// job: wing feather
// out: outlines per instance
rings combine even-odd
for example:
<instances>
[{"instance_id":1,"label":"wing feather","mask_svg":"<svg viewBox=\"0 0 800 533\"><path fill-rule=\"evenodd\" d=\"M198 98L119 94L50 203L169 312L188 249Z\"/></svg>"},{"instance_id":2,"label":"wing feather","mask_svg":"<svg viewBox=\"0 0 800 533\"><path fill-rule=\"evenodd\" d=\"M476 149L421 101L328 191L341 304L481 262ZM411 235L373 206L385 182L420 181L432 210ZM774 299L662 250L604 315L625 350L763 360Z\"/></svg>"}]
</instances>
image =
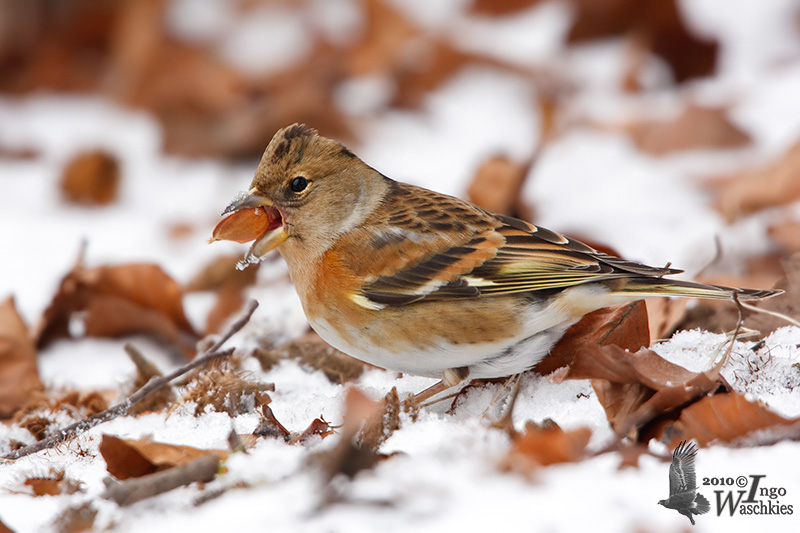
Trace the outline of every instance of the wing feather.
<instances>
[{"instance_id":1,"label":"wing feather","mask_svg":"<svg viewBox=\"0 0 800 533\"><path fill-rule=\"evenodd\" d=\"M560 289L591 282L638 276L656 277L680 272L669 268L657 268L631 262L599 252L585 244L552 231L514 218L494 215L460 200L403 184L396 184L392 207L384 223L371 226L381 228L378 233L368 236L365 242L381 243L391 241L395 249L410 250L414 242L427 242L432 250L427 255L411 254L407 257L400 255L392 259L392 268L379 269L385 273L366 285L360 295L377 304L386 305L403 305L425 300L468 298ZM441 226L450 228L445 239L436 230Z\"/></svg>"}]
</instances>

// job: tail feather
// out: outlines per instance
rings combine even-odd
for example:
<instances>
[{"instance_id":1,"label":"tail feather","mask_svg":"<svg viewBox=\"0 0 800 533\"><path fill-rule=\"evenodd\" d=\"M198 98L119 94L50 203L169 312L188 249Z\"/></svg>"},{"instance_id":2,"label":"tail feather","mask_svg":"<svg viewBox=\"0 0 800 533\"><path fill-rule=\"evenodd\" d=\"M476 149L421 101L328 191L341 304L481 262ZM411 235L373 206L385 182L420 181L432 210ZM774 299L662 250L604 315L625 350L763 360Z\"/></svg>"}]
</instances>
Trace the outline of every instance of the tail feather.
<instances>
[{"instance_id":1,"label":"tail feather","mask_svg":"<svg viewBox=\"0 0 800 533\"><path fill-rule=\"evenodd\" d=\"M695 497L694 501L696 506L694 511L698 514L704 514L710 511L710 503L703 495L698 493Z\"/></svg>"},{"instance_id":2,"label":"tail feather","mask_svg":"<svg viewBox=\"0 0 800 533\"><path fill-rule=\"evenodd\" d=\"M614 293L635 294L643 297L658 296L692 297L696 298L753 301L769 298L783 293L784 291L776 289L747 289L705 284L681 280L666 279L666 278L644 277L640 278L628 278L623 286L614 289Z\"/></svg>"}]
</instances>

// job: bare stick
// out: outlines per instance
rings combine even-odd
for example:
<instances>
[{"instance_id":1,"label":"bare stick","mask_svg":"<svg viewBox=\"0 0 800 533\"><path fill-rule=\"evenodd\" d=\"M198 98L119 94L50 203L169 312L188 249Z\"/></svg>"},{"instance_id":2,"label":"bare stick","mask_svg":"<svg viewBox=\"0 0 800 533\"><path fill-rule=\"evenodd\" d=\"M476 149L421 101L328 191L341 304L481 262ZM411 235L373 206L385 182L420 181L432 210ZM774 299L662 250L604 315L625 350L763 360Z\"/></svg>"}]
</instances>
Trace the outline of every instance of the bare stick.
<instances>
[{"instance_id":1,"label":"bare stick","mask_svg":"<svg viewBox=\"0 0 800 533\"><path fill-rule=\"evenodd\" d=\"M254 300L250 300L242 313L226 330L201 356L163 376L157 376L152 378L143 386L120 403L116 404L101 412L65 427L57 433L35 443L11 452L2 458L7 459L17 459L45 449L51 448L76 435L100 424L126 414L134 404L163 387L173 380L196 368L204 365L213 360L226 357L233 353L233 349L220 350L221 346L247 323L259 304Z\"/></svg>"},{"instance_id":2,"label":"bare stick","mask_svg":"<svg viewBox=\"0 0 800 533\"><path fill-rule=\"evenodd\" d=\"M102 497L115 501L119 506L127 506L144 499L152 497L196 481L209 482L217 475L220 459L215 453L196 459L190 463L121 482L115 481L109 478L106 480L107 488Z\"/></svg>"}]
</instances>

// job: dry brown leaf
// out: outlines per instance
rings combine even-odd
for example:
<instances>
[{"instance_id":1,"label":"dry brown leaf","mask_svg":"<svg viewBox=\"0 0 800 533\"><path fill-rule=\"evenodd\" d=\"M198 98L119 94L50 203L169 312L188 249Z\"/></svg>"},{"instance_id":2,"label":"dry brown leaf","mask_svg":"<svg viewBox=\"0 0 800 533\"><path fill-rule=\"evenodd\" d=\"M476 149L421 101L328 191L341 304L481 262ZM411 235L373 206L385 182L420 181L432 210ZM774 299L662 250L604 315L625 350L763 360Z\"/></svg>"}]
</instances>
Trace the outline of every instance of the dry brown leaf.
<instances>
[{"instance_id":1,"label":"dry brown leaf","mask_svg":"<svg viewBox=\"0 0 800 533\"><path fill-rule=\"evenodd\" d=\"M94 522L98 511L94 506L94 501L86 501L82 503L68 506L64 510L54 517L52 522L54 531L58 531L62 533L81 533L94 530Z\"/></svg>"},{"instance_id":2,"label":"dry brown leaf","mask_svg":"<svg viewBox=\"0 0 800 533\"><path fill-rule=\"evenodd\" d=\"M530 164L522 164L514 163L504 156L495 156L483 162L476 173L467 191L468 199L477 205L492 212L510 216L520 217L527 209L520 205L522 201L520 195L526 177L530 168Z\"/></svg>"},{"instance_id":3,"label":"dry brown leaf","mask_svg":"<svg viewBox=\"0 0 800 533\"><path fill-rule=\"evenodd\" d=\"M676 0L652 0L644 3L639 0L568 0L574 7L575 15L568 36L568 42L574 43L632 33L638 35L643 42L649 43L649 48L669 65L677 82L712 74L716 67L718 48L717 42L694 34L685 23Z\"/></svg>"},{"instance_id":4,"label":"dry brown leaf","mask_svg":"<svg viewBox=\"0 0 800 533\"><path fill-rule=\"evenodd\" d=\"M318 436L322 439L333 434L333 430L325 420L321 418L316 418L311 423L304 431L292 438L289 442L291 444L305 444L316 436Z\"/></svg>"},{"instance_id":5,"label":"dry brown leaf","mask_svg":"<svg viewBox=\"0 0 800 533\"><path fill-rule=\"evenodd\" d=\"M687 403L718 386L718 367L706 372L694 373L667 361L654 352L643 348L650 343L645 303L641 301L632 304L603 309L590 314L571 327L551 352L534 370L542 374L555 372L550 379L591 379L594 389L612 427L621 435L628 435L658 416Z\"/></svg>"},{"instance_id":6,"label":"dry brown leaf","mask_svg":"<svg viewBox=\"0 0 800 533\"><path fill-rule=\"evenodd\" d=\"M278 421L269 405L263 404L259 407L260 420L259 424L254 431L253 434L260 437L274 438L288 442L292 437L290 432Z\"/></svg>"},{"instance_id":7,"label":"dry brown leaf","mask_svg":"<svg viewBox=\"0 0 800 533\"><path fill-rule=\"evenodd\" d=\"M773 164L760 170L745 172L729 179L715 181L710 183L717 196L715 203L716 208L730 221L740 217L766 208L787 205L800 199L800 142L798 142Z\"/></svg>"},{"instance_id":8,"label":"dry brown leaf","mask_svg":"<svg viewBox=\"0 0 800 533\"><path fill-rule=\"evenodd\" d=\"M514 440L511 450L501 463L501 469L518 472L527 475L531 474L540 467L554 464L578 461L584 457L586 447L591 437L591 430L587 428L581 428L569 431L563 431L558 425L542 428L529 423L524 433Z\"/></svg>"},{"instance_id":9,"label":"dry brown leaf","mask_svg":"<svg viewBox=\"0 0 800 533\"><path fill-rule=\"evenodd\" d=\"M768 227L768 234L771 239L779 245L784 255L789 255L800 252L800 221L787 218Z\"/></svg>"},{"instance_id":10,"label":"dry brown leaf","mask_svg":"<svg viewBox=\"0 0 800 533\"><path fill-rule=\"evenodd\" d=\"M69 326L72 319L78 316L82 317L86 336L115 337L133 334L148 334L178 349L188 358L194 355L197 336L184 314L181 287L159 267L151 264L133 264L86 269L79 263L62 281L58 292L45 312L37 334L37 346L42 347L58 338L71 337Z\"/></svg>"},{"instance_id":11,"label":"dry brown leaf","mask_svg":"<svg viewBox=\"0 0 800 533\"><path fill-rule=\"evenodd\" d=\"M393 432L400 420L392 415L396 406L399 413L399 404L396 400L397 394L394 388L383 401L372 400L354 386L347 391L340 441L334 448L320 454L318 458L328 480L340 474L352 479L361 470L372 468L383 457L376 452L377 447Z\"/></svg>"},{"instance_id":12,"label":"dry brown leaf","mask_svg":"<svg viewBox=\"0 0 800 533\"><path fill-rule=\"evenodd\" d=\"M66 477L64 471L56 468L50 468L48 473L44 476L29 477L25 479L24 485L30 488L35 496L51 496L63 494L74 494L80 490L80 483Z\"/></svg>"},{"instance_id":13,"label":"dry brown leaf","mask_svg":"<svg viewBox=\"0 0 800 533\"><path fill-rule=\"evenodd\" d=\"M515 14L519 11L527 9L542 2L542 0L474 0L470 7L472 12L483 15L496 16L503 16Z\"/></svg>"},{"instance_id":14,"label":"dry brown leaf","mask_svg":"<svg viewBox=\"0 0 800 533\"><path fill-rule=\"evenodd\" d=\"M0 419L7 419L30 401L32 393L43 390L43 386L38 373L37 360L37 353L27 327L17 312L13 296L0 303Z\"/></svg>"},{"instance_id":15,"label":"dry brown leaf","mask_svg":"<svg viewBox=\"0 0 800 533\"><path fill-rule=\"evenodd\" d=\"M567 367L567 373L559 373L560 378L580 379L593 378L604 376L616 376L613 372L609 374L604 373L603 362L594 360L595 348L600 345L613 344L627 349L634 350L649 346L650 338L647 319L647 311L644 302L635 302L631 304L614 306L598 310L588 314L568 330L546 357L535 366L533 370L542 375L548 375L560 368Z\"/></svg>"},{"instance_id":16,"label":"dry brown leaf","mask_svg":"<svg viewBox=\"0 0 800 533\"><path fill-rule=\"evenodd\" d=\"M224 459L227 455L227 450L205 450L187 446L155 442L151 440L122 439L112 435L104 434L99 446L99 450L107 464L107 471L118 480L123 480L134 477L138 477L178 466L185 465L199 458L214 455Z\"/></svg>"},{"instance_id":17,"label":"dry brown leaf","mask_svg":"<svg viewBox=\"0 0 800 533\"><path fill-rule=\"evenodd\" d=\"M646 121L630 124L627 128L628 133L633 141L640 150L650 154L659 156L679 151L690 150L737 148L749 145L752 141L749 135L729 121L723 108L708 108L691 104L678 116L673 119L661 121Z\"/></svg>"},{"instance_id":18,"label":"dry brown leaf","mask_svg":"<svg viewBox=\"0 0 800 533\"><path fill-rule=\"evenodd\" d=\"M114 156L106 152L97 150L80 154L70 161L65 168L60 183L61 189L65 197L72 203L91 205L103 205L113 202L117 197L120 184L120 170L118 161Z\"/></svg>"},{"instance_id":19,"label":"dry brown leaf","mask_svg":"<svg viewBox=\"0 0 800 533\"><path fill-rule=\"evenodd\" d=\"M260 263L251 266L244 270L238 270L234 267L241 259L241 255L230 255L216 257L198 271L192 278L185 288L186 292L206 291L217 290L229 284L244 288L252 285L255 281Z\"/></svg>"},{"instance_id":20,"label":"dry brown leaf","mask_svg":"<svg viewBox=\"0 0 800 533\"><path fill-rule=\"evenodd\" d=\"M730 442L746 436L754 431L765 430L779 426L796 424L800 419L787 419L771 411L766 407L758 403L748 401L743 394L732 392L705 397L682 411L678 420L664 429L662 437L674 445L685 439L695 439L702 447L713 441Z\"/></svg>"},{"instance_id":21,"label":"dry brown leaf","mask_svg":"<svg viewBox=\"0 0 800 533\"><path fill-rule=\"evenodd\" d=\"M645 301L647 310L648 322L648 327L650 334L650 344L662 339L669 337L683 320L686 314L689 299L685 298L650 298Z\"/></svg>"}]
</instances>

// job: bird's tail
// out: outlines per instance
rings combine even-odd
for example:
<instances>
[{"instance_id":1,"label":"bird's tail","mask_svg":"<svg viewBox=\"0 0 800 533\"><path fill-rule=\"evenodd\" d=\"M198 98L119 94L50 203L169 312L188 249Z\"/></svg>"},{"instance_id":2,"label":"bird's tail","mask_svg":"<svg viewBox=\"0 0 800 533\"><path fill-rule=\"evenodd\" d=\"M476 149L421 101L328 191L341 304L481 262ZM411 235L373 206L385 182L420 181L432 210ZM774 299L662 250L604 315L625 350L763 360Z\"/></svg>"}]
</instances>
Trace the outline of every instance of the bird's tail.
<instances>
[{"instance_id":1,"label":"bird's tail","mask_svg":"<svg viewBox=\"0 0 800 533\"><path fill-rule=\"evenodd\" d=\"M710 511L710 504L708 500L701 494L697 493L694 500L695 504L695 510L696 514L704 514Z\"/></svg>"},{"instance_id":2,"label":"bird's tail","mask_svg":"<svg viewBox=\"0 0 800 533\"><path fill-rule=\"evenodd\" d=\"M696 298L753 301L769 298L780 294L785 291L774 289L747 289L705 284L695 282L656 277L636 277L625 279L625 283L613 289L613 293L634 295L644 297L661 296L691 297Z\"/></svg>"}]
</instances>

